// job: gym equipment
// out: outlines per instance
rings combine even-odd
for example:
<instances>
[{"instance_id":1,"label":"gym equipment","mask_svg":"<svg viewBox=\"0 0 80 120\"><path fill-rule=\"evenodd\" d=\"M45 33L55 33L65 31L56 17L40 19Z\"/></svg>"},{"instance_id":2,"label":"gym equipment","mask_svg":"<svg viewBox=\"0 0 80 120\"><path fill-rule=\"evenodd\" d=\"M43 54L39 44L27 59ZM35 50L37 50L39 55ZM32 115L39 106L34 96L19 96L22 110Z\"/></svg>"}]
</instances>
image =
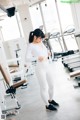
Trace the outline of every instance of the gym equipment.
<instances>
[{"instance_id":1,"label":"gym equipment","mask_svg":"<svg viewBox=\"0 0 80 120\"><path fill-rule=\"evenodd\" d=\"M64 64L65 68L66 66L70 72L72 72L80 69L80 57L78 61L75 59L74 58L74 62L72 59L72 63L66 64Z\"/></svg>"},{"instance_id":2,"label":"gym equipment","mask_svg":"<svg viewBox=\"0 0 80 120\"><path fill-rule=\"evenodd\" d=\"M73 50L78 49L78 45L76 40L75 37L75 30L74 26L69 25L69 27L68 25L63 33L65 40L65 42L67 46L67 51L72 49ZM70 42L74 44L73 45L71 44L70 43Z\"/></svg>"},{"instance_id":3,"label":"gym equipment","mask_svg":"<svg viewBox=\"0 0 80 120\"><path fill-rule=\"evenodd\" d=\"M70 73L70 77L73 77L80 76L80 70L75 71Z\"/></svg>"},{"instance_id":4,"label":"gym equipment","mask_svg":"<svg viewBox=\"0 0 80 120\"><path fill-rule=\"evenodd\" d=\"M75 70L77 71L72 72L68 75L70 75L70 78L75 78L76 79L78 83L77 84L79 85L74 85L74 88L80 88L80 81L79 83L80 79L80 68L79 70Z\"/></svg>"},{"instance_id":5,"label":"gym equipment","mask_svg":"<svg viewBox=\"0 0 80 120\"><path fill-rule=\"evenodd\" d=\"M58 56L59 57L61 56L53 50L55 49L53 49L50 41L52 39L58 40L59 44L61 48L61 51L63 51L63 47L61 43L60 34L60 32L54 31L53 33L49 33L48 38L48 45L50 49L50 52L53 54L51 55L52 61L57 60Z\"/></svg>"},{"instance_id":6,"label":"gym equipment","mask_svg":"<svg viewBox=\"0 0 80 120\"><path fill-rule=\"evenodd\" d=\"M74 54L69 55L62 57L62 62L65 66L66 65L73 62L78 61L79 61L80 56L80 52L74 51Z\"/></svg>"},{"instance_id":7,"label":"gym equipment","mask_svg":"<svg viewBox=\"0 0 80 120\"><path fill-rule=\"evenodd\" d=\"M60 45L62 52L65 51L63 49L63 45L62 47L60 36L61 38L60 33L61 32L53 32L55 33L51 33L49 39L58 39L58 41Z\"/></svg>"},{"instance_id":8,"label":"gym equipment","mask_svg":"<svg viewBox=\"0 0 80 120\"><path fill-rule=\"evenodd\" d=\"M75 54L64 56L62 58L63 61L71 59L75 57L75 56L79 56L80 54L79 50L75 50L74 53Z\"/></svg>"},{"instance_id":9,"label":"gym equipment","mask_svg":"<svg viewBox=\"0 0 80 120\"><path fill-rule=\"evenodd\" d=\"M63 58L62 56L62 63L64 64L68 64L75 61L78 61L76 60L80 58L80 54L75 54L75 53L72 55L68 55L68 56Z\"/></svg>"},{"instance_id":10,"label":"gym equipment","mask_svg":"<svg viewBox=\"0 0 80 120\"><path fill-rule=\"evenodd\" d=\"M63 65L68 68L69 71L71 72L77 70L79 67L80 69L80 53L78 51L78 53L71 55L68 56L63 58L62 61Z\"/></svg>"},{"instance_id":11,"label":"gym equipment","mask_svg":"<svg viewBox=\"0 0 80 120\"><path fill-rule=\"evenodd\" d=\"M77 67L80 67L80 61L79 61L72 63L68 64L68 66L67 67L71 69L73 69ZM79 57L79 59L80 59L80 58Z\"/></svg>"},{"instance_id":12,"label":"gym equipment","mask_svg":"<svg viewBox=\"0 0 80 120\"><path fill-rule=\"evenodd\" d=\"M1 105L0 107L0 120L2 120L6 119L6 117L3 113L2 115Z\"/></svg>"},{"instance_id":13,"label":"gym equipment","mask_svg":"<svg viewBox=\"0 0 80 120\"><path fill-rule=\"evenodd\" d=\"M59 57L63 57L69 55L74 54L74 50L68 50L64 51L64 47L62 42L60 41L63 39L60 39L64 36L65 38L65 36L74 35L74 30L75 32L74 26L73 28L69 28L65 30L61 35L60 32L54 32L52 35L51 33L49 39L54 39L52 38L56 39L57 38L59 43L61 47L62 52L57 53L55 52L54 51L54 56Z\"/></svg>"},{"instance_id":14,"label":"gym equipment","mask_svg":"<svg viewBox=\"0 0 80 120\"><path fill-rule=\"evenodd\" d=\"M74 65L80 62L80 57L78 57L70 60L66 63L63 64L65 65L63 66L68 67L74 64Z\"/></svg>"},{"instance_id":15,"label":"gym equipment","mask_svg":"<svg viewBox=\"0 0 80 120\"><path fill-rule=\"evenodd\" d=\"M6 57L5 52L3 45L2 41L1 43L0 41L0 64L4 64L4 66L5 66L10 77L10 84L13 84L13 82L9 69Z\"/></svg>"},{"instance_id":16,"label":"gym equipment","mask_svg":"<svg viewBox=\"0 0 80 120\"><path fill-rule=\"evenodd\" d=\"M74 54L74 51L72 50L68 50L70 51L56 53L57 52L54 52L54 56L60 57L64 58L62 57Z\"/></svg>"},{"instance_id":17,"label":"gym equipment","mask_svg":"<svg viewBox=\"0 0 80 120\"><path fill-rule=\"evenodd\" d=\"M63 65L68 68L70 72L73 71L74 68L76 68L80 67L79 62L80 64L80 52L77 52L71 55L66 56L68 57L63 57L62 60Z\"/></svg>"},{"instance_id":18,"label":"gym equipment","mask_svg":"<svg viewBox=\"0 0 80 120\"><path fill-rule=\"evenodd\" d=\"M24 44L24 40L21 38L17 38L19 39L15 39L11 41L5 42L3 42L1 46L3 49L2 53L4 52L4 54L2 54L2 56L1 60L2 58L2 62L4 58L5 55L5 58L4 63L7 63L5 64L8 68L10 73L10 75L12 79L12 83L14 79L18 77L21 77L21 79L25 79L25 73L24 68L25 70L24 66L25 62L24 61L24 55L25 55L24 51L25 53L24 48L25 50ZM11 56L12 57L8 59L7 57L6 59L7 52L6 54L6 49L8 49L8 45L10 49L9 50L10 53L9 53ZM15 53L16 51L16 55Z\"/></svg>"},{"instance_id":19,"label":"gym equipment","mask_svg":"<svg viewBox=\"0 0 80 120\"><path fill-rule=\"evenodd\" d=\"M77 53L71 56L65 57L62 59L62 63L63 63L65 67L67 67L70 72L72 72L80 69L80 64L79 66L80 62L80 52L75 52ZM79 39L80 36L80 30L79 32L75 32L74 35L79 49L80 49L79 42L80 37ZM77 51L79 51L78 49Z\"/></svg>"},{"instance_id":20,"label":"gym equipment","mask_svg":"<svg viewBox=\"0 0 80 120\"><path fill-rule=\"evenodd\" d=\"M15 100L17 105L15 108L10 108L8 109L4 108L6 109L1 111L4 112L8 113L7 112L7 111L16 110L20 109L21 107L21 106L16 98L15 93L16 95L16 89L21 86L28 81L24 80L22 80L12 85L10 85L10 77L7 71L4 66L5 65L0 64L0 70L5 81L6 87L6 94L8 94L12 97L11 98ZM4 104L4 101L1 102Z\"/></svg>"},{"instance_id":21,"label":"gym equipment","mask_svg":"<svg viewBox=\"0 0 80 120\"><path fill-rule=\"evenodd\" d=\"M80 42L79 44L80 40L80 30L78 31L76 31L74 35L77 43L77 45L79 49L80 52Z\"/></svg>"},{"instance_id":22,"label":"gym equipment","mask_svg":"<svg viewBox=\"0 0 80 120\"><path fill-rule=\"evenodd\" d=\"M47 36L49 36L42 41L48 50L50 51L51 55L51 59L53 60L54 59L53 52L50 41L49 40L50 36L49 32ZM37 62L35 61L34 61L32 62ZM50 58L49 57L49 59L50 59Z\"/></svg>"},{"instance_id":23,"label":"gym equipment","mask_svg":"<svg viewBox=\"0 0 80 120\"><path fill-rule=\"evenodd\" d=\"M20 49L16 49L18 50L15 50L16 56L16 58L20 57L18 55L18 51L20 51ZM17 61L17 65L19 66L19 61Z\"/></svg>"}]
</instances>

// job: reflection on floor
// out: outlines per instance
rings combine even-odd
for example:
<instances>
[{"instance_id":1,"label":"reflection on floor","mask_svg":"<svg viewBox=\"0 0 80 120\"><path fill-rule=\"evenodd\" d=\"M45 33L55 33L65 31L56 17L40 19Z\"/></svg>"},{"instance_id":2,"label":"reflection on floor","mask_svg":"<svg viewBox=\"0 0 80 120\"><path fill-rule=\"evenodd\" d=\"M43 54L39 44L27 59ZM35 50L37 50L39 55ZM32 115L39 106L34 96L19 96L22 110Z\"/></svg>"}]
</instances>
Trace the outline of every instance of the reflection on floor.
<instances>
[{"instance_id":1,"label":"reflection on floor","mask_svg":"<svg viewBox=\"0 0 80 120\"><path fill-rule=\"evenodd\" d=\"M27 78L29 83L27 88L25 89L20 89L20 87L17 91L17 97L19 100L22 107L21 108L19 112L20 113L15 116L9 117L7 117L7 120L39 120L80 120L80 88L78 89L74 89L73 84L74 84L73 80L69 79L69 74L67 70L64 67L61 62L61 60L56 61L52 63L53 68L54 84L54 98L60 105L57 112L50 111L46 111L45 106L40 96L39 86L38 83L37 79L35 75L30 76Z\"/></svg>"}]
</instances>

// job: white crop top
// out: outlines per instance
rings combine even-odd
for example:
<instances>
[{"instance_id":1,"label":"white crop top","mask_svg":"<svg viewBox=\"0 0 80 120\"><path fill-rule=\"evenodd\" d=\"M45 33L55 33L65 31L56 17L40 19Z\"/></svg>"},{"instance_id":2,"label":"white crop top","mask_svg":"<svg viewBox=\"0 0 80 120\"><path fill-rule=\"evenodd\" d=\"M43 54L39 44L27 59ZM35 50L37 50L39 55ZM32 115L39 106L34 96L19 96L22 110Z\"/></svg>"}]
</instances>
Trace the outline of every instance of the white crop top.
<instances>
[{"instance_id":1,"label":"white crop top","mask_svg":"<svg viewBox=\"0 0 80 120\"><path fill-rule=\"evenodd\" d=\"M27 48L26 53L26 62L29 62L34 61L39 59L37 58L41 56L47 58L48 56L48 51L44 44L42 42L38 44L30 43Z\"/></svg>"}]
</instances>

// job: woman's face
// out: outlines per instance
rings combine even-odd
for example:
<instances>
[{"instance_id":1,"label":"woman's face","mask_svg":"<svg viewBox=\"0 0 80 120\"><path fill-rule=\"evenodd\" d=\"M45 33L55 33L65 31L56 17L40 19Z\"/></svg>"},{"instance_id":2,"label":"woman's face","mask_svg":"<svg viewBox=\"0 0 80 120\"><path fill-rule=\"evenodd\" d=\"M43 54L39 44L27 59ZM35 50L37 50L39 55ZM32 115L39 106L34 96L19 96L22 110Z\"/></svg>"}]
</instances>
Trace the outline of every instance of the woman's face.
<instances>
[{"instance_id":1,"label":"woman's face","mask_svg":"<svg viewBox=\"0 0 80 120\"><path fill-rule=\"evenodd\" d=\"M34 36L34 41L35 43L39 43L43 40L41 39L43 38Z\"/></svg>"}]
</instances>

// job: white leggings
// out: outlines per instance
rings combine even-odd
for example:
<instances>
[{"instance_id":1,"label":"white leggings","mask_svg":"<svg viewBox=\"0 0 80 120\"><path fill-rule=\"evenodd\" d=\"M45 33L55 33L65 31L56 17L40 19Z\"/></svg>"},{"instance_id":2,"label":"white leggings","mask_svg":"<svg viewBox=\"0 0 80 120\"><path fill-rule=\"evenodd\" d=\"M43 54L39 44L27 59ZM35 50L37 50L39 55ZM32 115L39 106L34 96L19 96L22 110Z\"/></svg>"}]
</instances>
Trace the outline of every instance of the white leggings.
<instances>
[{"instance_id":1,"label":"white leggings","mask_svg":"<svg viewBox=\"0 0 80 120\"><path fill-rule=\"evenodd\" d=\"M49 105L48 100L52 100L53 98L53 90L54 92L53 87L53 83L54 85L53 78L53 73L51 67L52 69L51 63L50 65L49 61L46 61L42 62L38 62L35 70L37 78L38 78L39 83L40 87L40 91L41 95L42 98L45 103L45 105Z\"/></svg>"}]
</instances>

